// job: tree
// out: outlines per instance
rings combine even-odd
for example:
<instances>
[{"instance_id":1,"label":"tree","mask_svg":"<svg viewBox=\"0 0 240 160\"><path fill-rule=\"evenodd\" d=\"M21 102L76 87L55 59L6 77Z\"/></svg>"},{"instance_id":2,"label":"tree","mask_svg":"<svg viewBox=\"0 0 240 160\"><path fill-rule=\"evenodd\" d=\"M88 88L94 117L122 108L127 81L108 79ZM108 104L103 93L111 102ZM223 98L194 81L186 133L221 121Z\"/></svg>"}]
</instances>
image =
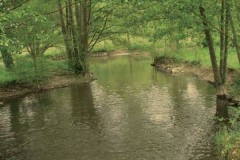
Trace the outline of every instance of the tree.
<instances>
[{"instance_id":1,"label":"tree","mask_svg":"<svg viewBox=\"0 0 240 160\"><path fill-rule=\"evenodd\" d=\"M19 0L13 1L9 0L5 0L1 2L0 9L0 46L0 50L3 60L3 62L5 66L7 69L11 69L14 65L13 59L12 57L12 53L20 51L19 50L19 45L18 41L15 41L15 39L10 39L6 34L6 30L4 27L5 23L10 20L11 20L11 13L18 8L24 4L28 2L28 0Z\"/></svg>"},{"instance_id":2,"label":"tree","mask_svg":"<svg viewBox=\"0 0 240 160\"><path fill-rule=\"evenodd\" d=\"M61 26L63 37L68 59L69 68L74 70L75 74L79 74L81 73L85 75L89 73L89 66L88 61L89 55L94 46L105 36L107 32L112 26L107 26L108 21L108 17L110 17L111 9L108 9L109 4L106 2L87 0L66 0L64 7L61 0L57 0L58 7Z\"/></svg>"}]
</instances>

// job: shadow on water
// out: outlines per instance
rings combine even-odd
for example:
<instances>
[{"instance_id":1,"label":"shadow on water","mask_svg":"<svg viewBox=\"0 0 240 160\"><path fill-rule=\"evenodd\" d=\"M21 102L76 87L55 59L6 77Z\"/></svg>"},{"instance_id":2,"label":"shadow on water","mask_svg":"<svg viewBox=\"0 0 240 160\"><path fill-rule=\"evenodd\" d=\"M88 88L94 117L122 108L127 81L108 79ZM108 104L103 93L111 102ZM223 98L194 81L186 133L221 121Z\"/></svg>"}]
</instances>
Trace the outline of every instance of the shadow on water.
<instances>
[{"instance_id":1,"label":"shadow on water","mask_svg":"<svg viewBox=\"0 0 240 160\"><path fill-rule=\"evenodd\" d=\"M20 109L20 102L18 99L9 105L9 128L2 128L6 130L1 130L1 123L0 126L0 134L1 138L4 138L3 142L1 139L0 144L0 159L4 159L13 158L18 159L16 158L17 156L16 155L20 154L21 156L17 158L20 159L25 159L23 158L26 154L26 148L21 144L28 144L28 140L25 134L24 133L29 127L29 125L27 121L23 122L22 120L21 122L21 117L26 116L26 112L25 111ZM2 135L2 131L7 133L8 134Z\"/></svg>"},{"instance_id":2,"label":"shadow on water","mask_svg":"<svg viewBox=\"0 0 240 160\"><path fill-rule=\"evenodd\" d=\"M228 103L229 105L228 100L221 98L223 97L218 97L217 95L216 100L216 118L219 120L221 120L221 124L228 125L229 123L229 118L228 105Z\"/></svg>"},{"instance_id":3,"label":"shadow on water","mask_svg":"<svg viewBox=\"0 0 240 160\"><path fill-rule=\"evenodd\" d=\"M98 127L100 120L95 107L92 93L91 86L90 84L82 84L84 85L80 85L72 86L70 89L71 98L72 114L73 120L73 124L78 125L79 123L89 125L90 128L96 130L94 129L98 129Z\"/></svg>"}]
</instances>

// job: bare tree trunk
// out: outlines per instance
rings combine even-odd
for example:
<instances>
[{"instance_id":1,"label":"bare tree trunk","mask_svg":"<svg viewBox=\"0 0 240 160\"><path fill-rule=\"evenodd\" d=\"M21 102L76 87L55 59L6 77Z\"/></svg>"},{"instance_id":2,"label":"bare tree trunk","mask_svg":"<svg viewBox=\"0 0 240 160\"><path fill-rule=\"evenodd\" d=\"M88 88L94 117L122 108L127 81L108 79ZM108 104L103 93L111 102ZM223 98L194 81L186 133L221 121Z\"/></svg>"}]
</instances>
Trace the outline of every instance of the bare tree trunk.
<instances>
[{"instance_id":1,"label":"bare tree trunk","mask_svg":"<svg viewBox=\"0 0 240 160\"><path fill-rule=\"evenodd\" d=\"M33 65L35 73L35 77L38 78L38 74L37 61L36 44L35 38L32 39L32 45L31 43L29 48L27 48L27 49L31 56L33 61Z\"/></svg>"},{"instance_id":2,"label":"bare tree trunk","mask_svg":"<svg viewBox=\"0 0 240 160\"><path fill-rule=\"evenodd\" d=\"M64 20L64 16L62 8L63 8L61 2L61 0L57 0L59 10L59 14L60 18L62 31L64 39L65 46L67 54L68 62L68 66L71 70L73 64L72 59L72 53L70 44L68 31Z\"/></svg>"},{"instance_id":3,"label":"bare tree trunk","mask_svg":"<svg viewBox=\"0 0 240 160\"><path fill-rule=\"evenodd\" d=\"M226 11L225 26L225 40L224 53L224 57L223 57L224 59L222 69L221 67L222 73L221 77L222 79L222 83L225 84L226 80L227 71L227 67L228 51L229 35L229 26L230 10L230 2L227 0L226 3Z\"/></svg>"},{"instance_id":4,"label":"bare tree trunk","mask_svg":"<svg viewBox=\"0 0 240 160\"><path fill-rule=\"evenodd\" d=\"M79 24L78 25L80 37L79 41L80 51L80 57L84 70L84 74L88 74L89 72L88 56L88 46L89 48L88 41L88 33L89 19L91 15L92 14L88 12L91 12L91 1L87 0L84 0L78 3L78 7L76 9L78 14L76 18L79 18L78 21Z\"/></svg>"},{"instance_id":5,"label":"bare tree trunk","mask_svg":"<svg viewBox=\"0 0 240 160\"><path fill-rule=\"evenodd\" d=\"M74 68L75 74L79 74L81 73L83 69L80 63L79 54L78 39L77 32L75 27L75 23L73 15L73 11L72 7L73 8L71 4L72 4L72 0L68 0L68 7L69 13L70 27L72 31L72 35L73 49L74 66Z\"/></svg>"},{"instance_id":6,"label":"bare tree trunk","mask_svg":"<svg viewBox=\"0 0 240 160\"><path fill-rule=\"evenodd\" d=\"M225 48L225 7L226 9L225 4L225 0L221 0L221 9L220 24L220 32L219 30L220 38L220 68L219 66L220 73L221 79L223 75L224 56Z\"/></svg>"},{"instance_id":7,"label":"bare tree trunk","mask_svg":"<svg viewBox=\"0 0 240 160\"><path fill-rule=\"evenodd\" d=\"M208 43L209 53L211 61L213 73L214 74L215 86L218 87L221 85L221 81L219 72L216 58L215 51L212 38L211 32L208 25L207 20L207 18L205 12L205 8L203 6L199 6L199 10L202 21L203 24L205 37Z\"/></svg>"},{"instance_id":8,"label":"bare tree trunk","mask_svg":"<svg viewBox=\"0 0 240 160\"><path fill-rule=\"evenodd\" d=\"M229 18L232 31L233 37L233 42L236 50L239 63L240 65L240 47L238 41L236 30L234 22L232 16L231 9L229 12Z\"/></svg>"},{"instance_id":9,"label":"bare tree trunk","mask_svg":"<svg viewBox=\"0 0 240 160\"><path fill-rule=\"evenodd\" d=\"M59 0L58 1L59 11L61 22L62 29L64 37L64 40L67 52L69 56L67 57L71 58L73 65L74 70L76 74L82 73L84 74L88 74L89 72L88 55L88 47L89 49L88 38L89 34L88 31L90 23L91 9L91 0L74 0L75 4L74 5L72 0L67 0L66 5L66 21L64 21L64 15L62 9L61 1ZM75 9L74 11L74 7L75 5Z\"/></svg>"},{"instance_id":10,"label":"bare tree trunk","mask_svg":"<svg viewBox=\"0 0 240 160\"><path fill-rule=\"evenodd\" d=\"M3 62L3 63L6 69L11 69L14 65L13 58L11 54L7 49L8 48L3 47L3 49L2 47L0 51L2 56Z\"/></svg>"}]
</instances>

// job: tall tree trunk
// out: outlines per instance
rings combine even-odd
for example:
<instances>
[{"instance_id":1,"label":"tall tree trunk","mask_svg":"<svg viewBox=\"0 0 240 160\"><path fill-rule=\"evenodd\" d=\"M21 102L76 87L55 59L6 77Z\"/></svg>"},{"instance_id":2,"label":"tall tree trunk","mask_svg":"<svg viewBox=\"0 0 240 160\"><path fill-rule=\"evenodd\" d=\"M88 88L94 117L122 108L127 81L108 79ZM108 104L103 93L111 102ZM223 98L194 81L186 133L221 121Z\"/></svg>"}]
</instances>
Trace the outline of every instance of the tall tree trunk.
<instances>
[{"instance_id":1,"label":"tall tree trunk","mask_svg":"<svg viewBox=\"0 0 240 160\"><path fill-rule=\"evenodd\" d=\"M226 81L227 69L227 65L228 53L229 33L229 26L230 10L230 2L227 0L226 1L226 11L225 26L225 36L224 34L225 38L224 37L225 41L224 52L224 57L223 57L224 59L222 69L221 67L222 72L221 79L222 77L222 82L224 85Z\"/></svg>"},{"instance_id":2,"label":"tall tree trunk","mask_svg":"<svg viewBox=\"0 0 240 160\"><path fill-rule=\"evenodd\" d=\"M88 32L89 20L91 15L92 14L88 12L91 12L91 1L89 0L84 0L78 3L78 7L76 9L78 14L76 18L80 18L78 20L78 27L80 36L79 40L80 52L80 57L84 70L84 74L88 74L89 72L88 55Z\"/></svg>"},{"instance_id":3,"label":"tall tree trunk","mask_svg":"<svg viewBox=\"0 0 240 160\"><path fill-rule=\"evenodd\" d=\"M236 50L239 63L240 65L240 46L238 40L237 34L234 21L233 20L231 9L230 8L229 15L229 19L230 23L233 36L233 42Z\"/></svg>"},{"instance_id":4,"label":"tall tree trunk","mask_svg":"<svg viewBox=\"0 0 240 160\"><path fill-rule=\"evenodd\" d=\"M221 9L220 24L220 32L219 30L220 38L220 67L219 67L221 79L222 79L223 75L223 70L224 60L225 44L225 7L226 9L225 4L225 0L221 0Z\"/></svg>"},{"instance_id":5,"label":"tall tree trunk","mask_svg":"<svg viewBox=\"0 0 240 160\"><path fill-rule=\"evenodd\" d=\"M6 69L11 69L14 65L12 54L9 52L8 52L7 48L3 47L3 49L2 47L0 51L2 56L3 62L3 63Z\"/></svg>"},{"instance_id":6,"label":"tall tree trunk","mask_svg":"<svg viewBox=\"0 0 240 160\"><path fill-rule=\"evenodd\" d=\"M84 47L85 63L85 73L88 74L89 72L89 61L88 46L88 35L89 37L88 33L89 25L88 26L89 22L88 24L90 17L88 16L91 16L91 0L85 0L86 4L85 9L84 27Z\"/></svg>"},{"instance_id":7,"label":"tall tree trunk","mask_svg":"<svg viewBox=\"0 0 240 160\"><path fill-rule=\"evenodd\" d=\"M64 39L65 46L67 54L68 61L68 65L69 69L72 69L73 62L72 59L72 53L71 49L69 36L68 32L64 19L63 8L61 2L61 0L57 0L58 8L59 9L59 13L61 24L62 31Z\"/></svg>"},{"instance_id":8,"label":"tall tree trunk","mask_svg":"<svg viewBox=\"0 0 240 160\"><path fill-rule=\"evenodd\" d=\"M199 10L202 21L202 25L203 23L205 37L208 43L209 53L211 61L213 73L214 74L215 86L218 87L221 85L221 81L219 72L216 58L214 46L212 38L211 32L208 25L207 20L207 18L205 12L205 8L203 6L199 6Z\"/></svg>"},{"instance_id":9,"label":"tall tree trunk","mask_svg":"<svg viewBox=\"0 0 240 160\"><path fill-rule=\"evenodd\" d=\"M75 74L79 74L81 73L83 69L80 63L79 54L78 38L76 29L75 24L74 18L73 15L73 11L72 7L73 8L71 4L72 4L72 0L68 0L68 7L69 13L70 27L72 31L72 35L73 47L73 52L74 64L74 68Z\"/></svg>"},{"instance_id":10,"label":"tall tree trunk","mask_svg":"<svg viewBox=\"0 0 240 160\"><path fill-rule=\"evenodd\" d=\"M32 54L34 68L35 73L35 77L38 78L38 74L37 61L37 57L35 53Z\"/></svg>"}]
</instances>

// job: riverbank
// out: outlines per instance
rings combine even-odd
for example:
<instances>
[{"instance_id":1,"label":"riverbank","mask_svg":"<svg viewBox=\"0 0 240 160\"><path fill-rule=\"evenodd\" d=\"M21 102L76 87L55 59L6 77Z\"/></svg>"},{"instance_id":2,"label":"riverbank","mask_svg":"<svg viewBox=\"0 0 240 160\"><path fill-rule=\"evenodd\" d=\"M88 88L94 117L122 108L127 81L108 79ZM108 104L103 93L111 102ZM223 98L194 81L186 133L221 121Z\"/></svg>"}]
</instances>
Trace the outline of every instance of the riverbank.
<instances>
[{"instance_id":1,"label":"riverbank","mask_svg":"<svg viewBox=\"0 0 240 160\"><path fill-rule=\"evenodd\" d=\"M16 57L20 60L15 64L15 68L11 71L7 71L1 64L0 66L0 106L3 105L3 102L9 99L22 96L33 93L36 93L56 88L66 87L75 84L88 83L96 78L92 75L86 77L80 76L82 75L77 76L73 74L68 73L67 66L65 62L63 54L59 52L58 54L48 54L44 57L38 59L39 71L39 78L34 77L35 73L34 68L28 66L33 66L31 59L30 59L25 56L21 57ZM138 56L148 56L148 53L143 53L135 52L131 53L126 50L115 50L117 51L99 52L94 52L92 57L99 57L122 56L127 55ZM35 83L39 80L40 82Z\"/></svg>"},{"instance_id":2,"label":"riverbank","mask_svg":"<svg viewBox=\"0 0 240 160\"><path fill-rule=\"evenodd\" d=\"M148 52L143 52L135 51L131 51L131 52L127 50L114 50L110 51L96 51L91 54L91 57L104 57L119 56L131 55L134 56L148 56L151 54Z\"/></svg>"},{"instance_id":3,"label":"riverbank","mask_svg":"<svg viewBox=\"0 0 240 160\"><path fill-rule=\"evenodd\" d=\"M67 74L63 75L57 75L53 76L42 82L39 82L35 84L21 83L14 83L4 86L0 88L0 105L3 105L4 102L12 98L24 96L28 94L36 93L40 92L57 88L61 88L70 86L76 84L88 83L94 80L95 79L93 75L88 76L76 75Z\"/></svg>"},{"instance_id":4,"label":"riverbank","mask_svg":"<svg viewBox=\"0 0 240 160\"><path fill-rule=\"evenodd\" d=\"M240 144L239 146L240 133L239 129L232 129L231 127L236 125L239 121L239 115L240 111L239 108L236 108L228 120L230 123L227 125L215 135L215 141L216 147L219 152L219 155L221 155L221 157L226 157L222 159L232 160L239 159L240 157ZM156 67L160 71L169 73L174 74L190 73L205 81L206 81L211 84L214 84L214 78L211 67L205 67L198 63L194 63L190 61L179 61L173 58L163 56L161 57L155 58L154 62L152 65ZM229 69L228 67L228 86L227 91L228 95L226 100L228 105L231 106L239 107L240 105L240 98L239 94L231 94L232 90L231 86L235 83L234 80L236 76L240 74L238 70L234 69ZM238 90L238 87L235 87L234 90Z\"/></svg>"},{"instance_id":5,"label":"riverbank","mask_svg":"<svg viewBox=\"0 0 240 160\"><path fill-rule=\"evenodd\" d=\"M211 84L214 84L214 77L212 71L213 70L209 67L204 66L198 63L196 63L189 61L180 61L170 57L162 56L155 58L155 59L152 65L156 67L158 70L169 73L173 74L177 74L188 73L192 74L202 80L206 81ZM231 104L234 105L240 105L240 96L238 95L233 95L231 92L230 86L233 82L236 75L240 74L238 70L228 68L228 87L226 93L228 94L227 97Z\"/></svg>"}]
</instances>

